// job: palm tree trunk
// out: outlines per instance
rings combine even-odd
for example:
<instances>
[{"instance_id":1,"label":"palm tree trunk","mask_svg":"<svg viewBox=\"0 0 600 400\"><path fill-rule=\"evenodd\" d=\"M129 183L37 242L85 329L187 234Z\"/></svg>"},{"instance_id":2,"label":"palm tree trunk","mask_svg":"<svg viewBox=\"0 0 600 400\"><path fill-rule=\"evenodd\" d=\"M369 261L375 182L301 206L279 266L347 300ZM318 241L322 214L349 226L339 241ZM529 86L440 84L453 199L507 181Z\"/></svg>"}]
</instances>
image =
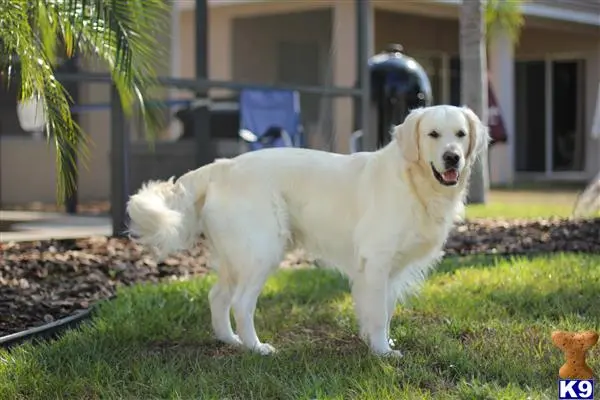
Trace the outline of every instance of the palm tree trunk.
<instances>
[{"instance_id":1,"label":"palm tree trunk","mask_svg":"<svg viewBox=\"0 0 600 400\"><path fill-rule=\"evenodd\" d=\"M461 100L462 104L471 108L483 121L487 121L488 107L488 96L487 63L485 33L485 12L486 0L463 0L460 13L460 47L461 69ZM468 203L481 204L486 203L489 185L488 157L487 152L476 161L471 178L468 199Z\"/></svg>"}]
</instances>

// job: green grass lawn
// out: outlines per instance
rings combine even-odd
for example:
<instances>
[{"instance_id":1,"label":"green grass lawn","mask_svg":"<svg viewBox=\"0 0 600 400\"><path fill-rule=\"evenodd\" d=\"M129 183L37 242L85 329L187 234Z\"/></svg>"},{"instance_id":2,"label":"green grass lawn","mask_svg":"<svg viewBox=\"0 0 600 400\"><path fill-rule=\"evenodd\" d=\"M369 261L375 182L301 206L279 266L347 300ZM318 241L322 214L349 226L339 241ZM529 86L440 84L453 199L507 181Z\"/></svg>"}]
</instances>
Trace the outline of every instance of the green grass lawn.
<instances>
[{"instance_id":1,"label":"green grass lawn","mask_svg":"<svg viewBox=\"0 0 600 400\"><path fill-rule=\"evenodd\" d=\"M556 190L540 189L515 189L511 190L501 189L494 189L489 192L488 203L484 205L468 205L466 214L468 219L485 218L522 218L527 219L553 216L558 217L566 218L571 215L578 194L578 190L561 188Z\"/></svg>"},{"instance_id":2,"label":"green grass lawn","mask_svg":"<svg viewBox=\"0 0 600 400\"><path fill-rule=\"evenodd\" d=\"M554 399L557 395L557 372L562 363L562 354L550 342L552 329L583 330L600 328L600 255L556 255L551 257L505 260L498 258L447 259L428 280L419 294L397 309L392 335L406 356L398 361L370 356L366 347L359 339L346 282L337 274L320 270L282 270L271 279L260 298L256 321L259 334L281 350L276 356L262 357L218 344L211 335L207 296L212 277L180 282L138 286L120 292L116 301L102 305L94 321L52 343L22 346L9 352L0 351L0 395L2 399L413 399ZM590 366L600 372L600 353L597 348L588 358Z\"/></svg>"}]
</instances>

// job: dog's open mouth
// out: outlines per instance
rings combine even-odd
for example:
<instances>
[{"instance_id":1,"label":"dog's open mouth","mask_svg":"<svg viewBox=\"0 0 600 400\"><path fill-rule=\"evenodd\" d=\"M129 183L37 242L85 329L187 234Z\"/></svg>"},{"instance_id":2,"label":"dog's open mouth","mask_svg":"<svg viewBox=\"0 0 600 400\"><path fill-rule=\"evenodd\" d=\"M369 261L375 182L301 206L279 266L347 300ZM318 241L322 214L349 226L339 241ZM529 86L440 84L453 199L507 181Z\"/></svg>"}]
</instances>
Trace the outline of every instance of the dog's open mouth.
<instances>
[{"instance_id":1,"label":"dog's open mouth","mask_svg":"<svg viewBox=\"0 0 600 400\"><path fill-rule=\"evenodd\" d=\"M431 164L432 171L434 176L441 185L448 186L453 186L457 184L460 175L458 170L452 168L445 171L441 173L437 171L433 164Z\"/></svg>"}]
</instances>

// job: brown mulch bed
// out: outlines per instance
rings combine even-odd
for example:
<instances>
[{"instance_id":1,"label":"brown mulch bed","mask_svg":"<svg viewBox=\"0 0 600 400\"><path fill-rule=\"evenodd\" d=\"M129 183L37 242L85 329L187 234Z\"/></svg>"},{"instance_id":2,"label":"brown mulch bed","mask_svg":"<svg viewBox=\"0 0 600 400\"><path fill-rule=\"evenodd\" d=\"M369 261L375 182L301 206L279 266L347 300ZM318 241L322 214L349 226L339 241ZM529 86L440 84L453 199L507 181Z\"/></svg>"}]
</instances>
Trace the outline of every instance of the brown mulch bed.
<instances>
[{"instance_id":1,"label":"brown mulch bed","mask_svg":"<svg viewBox=\"0 0 600 400\"><path fill-rule=\"evenodd\" d=\"M86 309L96 302L113 296L117 288L141 282L155 282L199 276L206 273L206 253L201 245L194 250L171 257L157 264L141 247L125 239L105 238L91 238L81 240L14 243L0 243L0 336L16 332L68 316L79 310ZM544 252L583 252L600 254L600 219L582 221L552 220L525 221L481 220L458 225L447 242L446 256L485 254L524 254ZM283 264L289 267L304 265L309 261L298 252L289 255Z\"/></svg>"}]
</instances>

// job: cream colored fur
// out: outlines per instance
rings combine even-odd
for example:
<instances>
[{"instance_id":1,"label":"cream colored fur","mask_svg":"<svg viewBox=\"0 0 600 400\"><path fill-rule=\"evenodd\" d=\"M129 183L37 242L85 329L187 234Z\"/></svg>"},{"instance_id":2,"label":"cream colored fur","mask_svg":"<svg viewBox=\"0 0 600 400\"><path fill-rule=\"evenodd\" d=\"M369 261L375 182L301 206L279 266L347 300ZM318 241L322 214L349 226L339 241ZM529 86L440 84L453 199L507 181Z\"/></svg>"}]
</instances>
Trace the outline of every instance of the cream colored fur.
<instances>
[{"instance_id":1,"label":"cream colored fur","mask_svg":"<svg viewBox=\"0 0 600 400\"><path fill-rule=\"evenodd\" d=\"M273 352L272 346L259 340L253 322L257 299L267 278L277 267L287 250L299 246L327 265L338 269L349 277L361 335L375 354L401 355L389 337L389 325L397 301L417 285L437 260L457 214L462 208L471 167L475 158L488 147L488 131L470 109L447 106L436 106L412 111L403 124L396 127L393 141L378 151L344 155L312 150L291 148L269 149L244 154L230 160L221 160L185 174L176 181L150 182L129 200L128 210L132 223L131 230L140 240L164 255L191 246L202 231L205 235L213 256L212 265L219 278L209 295L213 329L220 340L265 354ZM434 176L432 166L439 172L444 172L443 153L449 149L460 155L458 184L444 187ZM237 324L237 336L232 329L230 319L231 307ZM439 137L430 137L431 131L436 131ZM467 134L463 138L457 134L460 130Z\"/></svg>"}]
</instances>

